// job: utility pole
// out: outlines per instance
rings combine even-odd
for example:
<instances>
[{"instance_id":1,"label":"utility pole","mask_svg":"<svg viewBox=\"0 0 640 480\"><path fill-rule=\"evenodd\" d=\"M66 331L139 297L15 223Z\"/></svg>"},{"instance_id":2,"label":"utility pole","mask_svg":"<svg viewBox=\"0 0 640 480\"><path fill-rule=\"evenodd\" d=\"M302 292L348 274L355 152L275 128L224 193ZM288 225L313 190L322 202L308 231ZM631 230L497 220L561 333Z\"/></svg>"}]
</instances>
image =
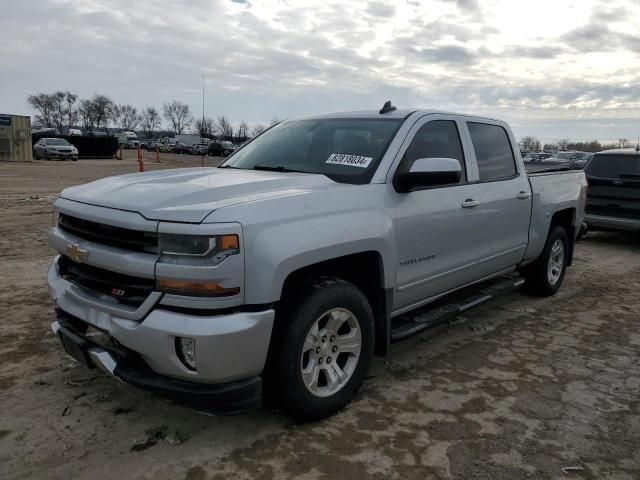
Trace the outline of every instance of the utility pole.
<instances>
[{"instance_id":1,"label":"utility pole","mask_svg":"<svg viewBox=\"0 0 640 480\"><path fill-rule=\"evenodd\" d=\"M201 134L202 133L204 132L205 118L205 75L203 71L202 78L202 125L201 123L202 130ZM202 155L201 160L201 165L203 168L204 164L204 155Z\"/></svg>"}]
</instances>

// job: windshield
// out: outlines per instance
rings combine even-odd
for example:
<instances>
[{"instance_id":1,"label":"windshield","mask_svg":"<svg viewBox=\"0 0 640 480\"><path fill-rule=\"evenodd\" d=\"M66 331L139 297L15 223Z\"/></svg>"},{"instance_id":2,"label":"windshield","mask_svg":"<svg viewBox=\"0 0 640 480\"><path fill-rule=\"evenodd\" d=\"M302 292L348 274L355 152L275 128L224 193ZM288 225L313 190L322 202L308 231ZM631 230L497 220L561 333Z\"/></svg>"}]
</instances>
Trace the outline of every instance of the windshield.
<instances>
[{"instance_id":1,"label":"windshield","mask_svg":"<svg viewBox=\"0 0 640 480\"><path fill-rule=\"evenodd\" d=\"M572 158L572 153L570 152L560 152L555 155L555 158L564 160L568 160Z\"/></svg>"},{"instance_id":2,"label":"windshield","mask_svg":"<svg viewBox=\"0 0 640 480\"><path fill-rule=\"evenodd\" d=\"M585 170L589 175L608 178L633 177L640 177L640 155L595 155L589 162Z\"/></svg>"},{"instance_id":3,"label":"windshield","mask_svg":"<svg viewBox=\"0 0 640 480\"><path fill-rule=\"evenodd\" d=\"M367 183L371 178L379 162L404 119L315 119L286 121L268 130L232 155L221 167L227 167L245 169L271 169L283 171L291 170L309 173L323 174L336 181L346 183Z\"/></svg>"},{"instance_id":4,"label":"windshield","mask_svg":"<svg viewBox=\"0 0 640 480\"><path fill-rule=\"evenodd\" d=\"M46 144L49 145L69 146L71 145L67 140L63 139L48 139L47 141L46 139Z\"/></svg>"}]
</instances>

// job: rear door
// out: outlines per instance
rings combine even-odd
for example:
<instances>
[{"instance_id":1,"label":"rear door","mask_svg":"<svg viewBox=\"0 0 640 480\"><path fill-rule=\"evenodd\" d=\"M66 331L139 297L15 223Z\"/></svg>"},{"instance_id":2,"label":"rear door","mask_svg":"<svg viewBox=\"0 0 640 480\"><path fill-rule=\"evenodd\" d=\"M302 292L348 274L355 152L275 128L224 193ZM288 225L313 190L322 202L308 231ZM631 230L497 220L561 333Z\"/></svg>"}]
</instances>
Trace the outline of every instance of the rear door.
<instances>
[{"instance_id":1,"label":"rear door","mask_svg":"<svg viewBox=\"0 0 640 480\"><path fill-rule=\"evenodd\" d=\"M585 169L589 187L586 214L640 220L640 154L632 154L610 154L596 155L590 160Z\"/></svg>"},{"instance_id":2,"label":"rear door","mask_svg":"<svg viewBox=\"0 0 640 480\"><path fill-rule=\"evenodd\" d=\"M516 160L515 140L508 129L501 123L479 119L465 121L466 131L474 153L478 170L480 193L478 209L481 217L481 226L473 236L479 248L479 258L478 271L481 276L488 276L513 267L519 263L524 256L527 246L532 202L530 185L522 163Z\"/></svg>"}]
</instances>

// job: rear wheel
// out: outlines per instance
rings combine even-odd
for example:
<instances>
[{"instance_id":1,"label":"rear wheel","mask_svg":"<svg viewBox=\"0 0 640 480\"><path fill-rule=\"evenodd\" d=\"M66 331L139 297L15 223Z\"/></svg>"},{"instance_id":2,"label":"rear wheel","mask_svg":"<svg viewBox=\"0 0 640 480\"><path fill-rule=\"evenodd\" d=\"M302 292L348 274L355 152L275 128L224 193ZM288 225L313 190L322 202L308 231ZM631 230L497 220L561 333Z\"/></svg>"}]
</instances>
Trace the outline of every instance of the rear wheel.
<instances>
[{"instance_id":1,"label":"rear wheel","mask_svg":"<svg viewBox=\"0 0 640 480\"><path fill-rule=\"evenodd\" d=\"M537 295L542 296L550 296L556 293L563 281L565 274L568 260L569 248L569 241L565 229L560 226L554 226L548 237L543 250L539 258L523 272L525 277L528 290Z\"/></svg>"},{"instance_id":2,"label":"rear wheel","mask_svg":"<svg viewBox=\"0 0 640 480\"><path fill-rule=\"evenodd\" d=\"M298 301L283 311L283 318L279 318L280 325L276 333L271 374L280 402L289 413L298 418L306 420L319 419L333 414L349 403L361 386L367 373L373 352L374 327L372 310L364 294L351 283L335 278L323 278L311 282Z\"/></svg>"}]
</instances>

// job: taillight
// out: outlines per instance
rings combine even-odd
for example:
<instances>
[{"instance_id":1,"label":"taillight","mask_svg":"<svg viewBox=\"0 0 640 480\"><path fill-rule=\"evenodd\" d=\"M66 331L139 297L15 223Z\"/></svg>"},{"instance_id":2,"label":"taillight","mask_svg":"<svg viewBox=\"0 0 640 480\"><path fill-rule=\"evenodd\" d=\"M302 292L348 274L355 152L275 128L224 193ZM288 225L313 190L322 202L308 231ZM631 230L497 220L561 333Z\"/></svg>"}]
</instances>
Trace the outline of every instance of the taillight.
<instances>
[{"instance_id":1,"label":"taillight","mask_svg":"<svg viewBox=\"0 0 640 480\"><path fill-rule=\"evenodd\" d=\"M585 188L584 205L584 209L586 210L588 202L589 187L588 183L587 186Z\"/></svg>"}]
</instances>

